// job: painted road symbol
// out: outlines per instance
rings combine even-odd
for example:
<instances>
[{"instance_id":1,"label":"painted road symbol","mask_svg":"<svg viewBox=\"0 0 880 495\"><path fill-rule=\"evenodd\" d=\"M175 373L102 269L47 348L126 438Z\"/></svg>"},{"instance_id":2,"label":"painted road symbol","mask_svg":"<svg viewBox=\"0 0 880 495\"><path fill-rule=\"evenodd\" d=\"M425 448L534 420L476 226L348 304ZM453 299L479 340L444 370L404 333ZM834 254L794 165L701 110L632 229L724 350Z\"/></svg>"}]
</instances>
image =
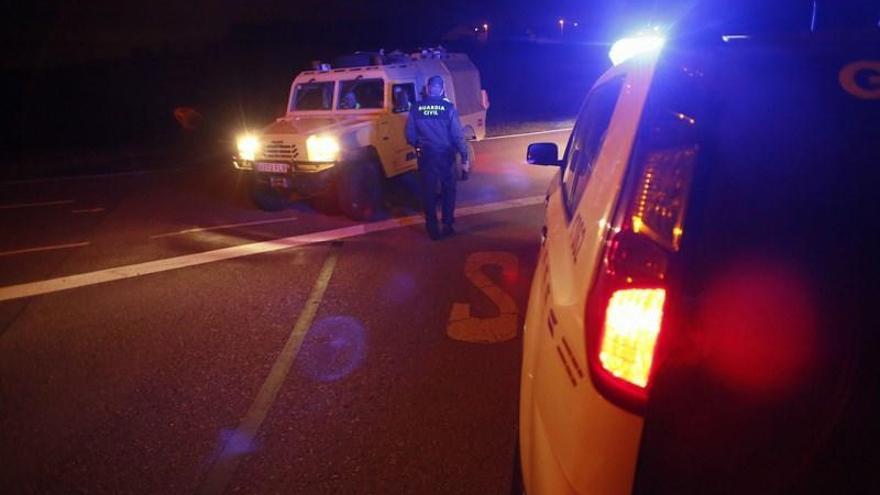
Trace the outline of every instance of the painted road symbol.
<instances>
[{"instance_id":1,"label":"painted road symbol","mask_svg":"<svg viewBox=\"0 0 880 495\"><path fill-rule=\"evenodd\" d=\"M505 277L510 276L515 278L518 274L519 264L517 257L509 252L477 252L469 255L465 263L465 274L469 281L492 301L499 311L498 316L487 318L479 318L471 315L471 305L467 303L454 303L447 324L447 335L454 340L478 343L494 343L506 341L516 337L519 317L518 309L513 299L483 272L483 268L489 266L500 267Z\"/></svg>"}]
</instances>

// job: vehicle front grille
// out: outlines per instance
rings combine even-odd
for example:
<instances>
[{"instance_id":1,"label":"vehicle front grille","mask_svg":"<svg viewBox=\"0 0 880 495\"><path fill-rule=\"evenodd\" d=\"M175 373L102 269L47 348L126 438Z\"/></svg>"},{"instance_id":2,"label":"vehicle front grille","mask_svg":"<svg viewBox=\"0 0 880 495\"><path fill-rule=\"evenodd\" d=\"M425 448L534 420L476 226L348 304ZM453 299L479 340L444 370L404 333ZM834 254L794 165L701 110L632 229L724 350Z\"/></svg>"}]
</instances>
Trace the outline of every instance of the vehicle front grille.
<instances>
[{"instance_id":1,"label":"vehicle front grille","mask_svg":"<svg viewBox=\"0 0 880 495\"><path fill-rule=\"evenodd\" d=\"M296 144L286 143L281 140L272 140L264 145L262 153L265 159L292 160L296 160L299 156L299 152Z\"/></svg>"}]
</instances>

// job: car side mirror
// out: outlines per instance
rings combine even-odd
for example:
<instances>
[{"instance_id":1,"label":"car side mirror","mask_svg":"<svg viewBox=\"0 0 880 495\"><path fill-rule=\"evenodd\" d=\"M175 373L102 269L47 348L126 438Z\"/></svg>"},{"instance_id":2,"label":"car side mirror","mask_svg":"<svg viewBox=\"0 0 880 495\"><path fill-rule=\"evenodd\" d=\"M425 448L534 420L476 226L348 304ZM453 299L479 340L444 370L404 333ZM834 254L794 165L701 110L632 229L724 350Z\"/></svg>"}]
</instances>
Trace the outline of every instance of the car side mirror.
<instances>
[{"instance_id":1,"label":"car side mirror","mask_svg":"<svg viewBox=\"0 0 880 495\"><path fill-rule=\"evenodd\" d=\"M556 144L544 142L545 143L533 143L528 146L527 155L527 163L535 165L550 166L560 166L560 161L558 155L558 148Z\"/></svg>"}]
</instances>

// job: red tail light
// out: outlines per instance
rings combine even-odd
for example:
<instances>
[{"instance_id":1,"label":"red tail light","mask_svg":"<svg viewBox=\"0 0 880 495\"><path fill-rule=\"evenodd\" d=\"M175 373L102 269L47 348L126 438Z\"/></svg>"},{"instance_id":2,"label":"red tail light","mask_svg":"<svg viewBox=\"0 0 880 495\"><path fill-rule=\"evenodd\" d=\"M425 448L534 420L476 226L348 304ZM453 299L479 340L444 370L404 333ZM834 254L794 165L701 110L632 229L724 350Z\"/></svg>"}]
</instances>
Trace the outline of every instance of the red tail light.
<instances>
[{"instance_id":1,"label":"red tail light","mask_svg":"<svg viewBox=\"0 0 880 495\"><path fill-rule=\"evenodd\" d=\"M643 129L608 237L602 261L603 265L590 293L585 315L589 370L594 385L610 401L632 412L641 413L647 401L654 369L657 365L657 351L668 323L663 319L670 289L668 277L674 254L678 251L684 230L683 221L697 149L693 137L694 119L679 113L654 116L655 123Z\"/></svg>"},{"instance_id":2,"label":"red tail light","mask_svg":"<svg viewBox=\"0 0 880 495\"><path fill-rule=\"evenodd\" d=\"M586 327L588 347L588 363L592 380L597 389L609 400L630 411L640 413L646 402L656 361L657 350L665 324L664 317L668 290L666 278L669 267L670 253L642 234L636 234L630 231L622 231L612 237L608 244L604 265L591 294L586 311Z\"/></svg>"},{"instance_id":3,"label":"red tail light","mask_svg":"<svg viewBox=\"0 0 880 495\"><path fill-rule=\"evenodd\" d=\"M667 291L661 287L655 289L629 289L617 290L612 294L606 312L599 353L599 359L603 368L616 377L643 389L647 386L663 316L663 308Z\"/></svg>"}]
</instances>

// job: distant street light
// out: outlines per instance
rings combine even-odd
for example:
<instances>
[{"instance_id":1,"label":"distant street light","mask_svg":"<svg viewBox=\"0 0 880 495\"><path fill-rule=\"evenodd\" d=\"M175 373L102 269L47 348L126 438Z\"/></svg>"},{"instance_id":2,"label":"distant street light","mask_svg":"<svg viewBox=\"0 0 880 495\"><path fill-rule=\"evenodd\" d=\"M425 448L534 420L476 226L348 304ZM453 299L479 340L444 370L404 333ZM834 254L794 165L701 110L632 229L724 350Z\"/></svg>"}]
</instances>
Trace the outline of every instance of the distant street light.
<instances>
[{"instance_id":1,"label":"distant street light","mask_svg":"<svg viewBox=\"0 0 880 495\"><path fill-rule=\"evenodd\" d=\"M482 26L485 34L485 37L488 39L489 28L489 24L488 23L484 23Z\"/></svg>"},{"instance_id":2,"label":"distant street light","mask_svg":"<svg viewBox=\"0 0 880 495\"><path fill-rule=\"evenodd\" d=\"M560 28L560 32L564 37L564 28L565 20L561 18L558 21L558 23Z\"/></svg>"}]
</instances>

